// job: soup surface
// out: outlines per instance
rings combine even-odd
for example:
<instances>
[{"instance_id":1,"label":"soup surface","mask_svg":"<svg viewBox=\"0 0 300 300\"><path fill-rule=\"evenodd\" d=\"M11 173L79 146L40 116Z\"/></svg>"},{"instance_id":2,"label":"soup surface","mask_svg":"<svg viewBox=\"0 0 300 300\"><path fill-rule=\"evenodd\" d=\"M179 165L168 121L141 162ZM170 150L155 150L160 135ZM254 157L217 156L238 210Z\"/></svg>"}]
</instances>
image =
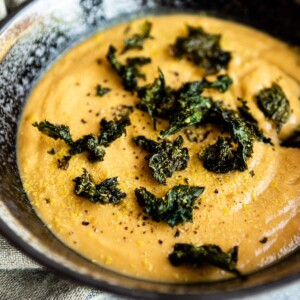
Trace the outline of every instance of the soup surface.
<instances>
[{"instance_id":1,"label":"soup surface","mask_svg":"<svg viewBox=\"0 0 300 300\"><path fill-rule=\"evenodd\" d=\"M115 26L96 35L73 48L55 63L39 82L28 99L20 124L18 136L18 161L24 187L37 213L54 234L68 246L96 263L132 276L161 281L194 281L229 277L230 273L218 268L210 266L195 268L183 265L175 268L167 258L176 243L191 243L195 245L216 244L225 252L234 246L238 246L238 258L237 267L240 272L247 273L271 263L295 249L300 243L299 209L300 205L300 149L280 146L280 141L286 139L300 125L300 56L283 43L263 33L235 23L208 17L182 14L146 18L152 23L151 37L144 40L143 49L132 49L121 54L125 39L140 31L140 27L147 19L139 19ZM238 97L246 99L251 112L265 136L271 138L273 145L254 140L252 156L247 159L247 169L243 171L235 170L225 173L216 173L205 169L197 154L216 141L220 131L215 125L210 124L187 127L166 139L172 141L181 134L190 158L186 169L175 172L165 185L158 183L153 177L145 157L149 153L132 142L132 138L141 135L156 141L160 131L168 127L168 121L158 118L156 131L148 113L135 107L140 101L137 94L125 90L120 79L106 58L109 46L113 45L118 49L117 58L123 63L127 57L151 57L151 63L139 67L146 76L146 80L139 78L138 85L151 84L158 76L158 67L163 72L167 85L177 90L183 83L204 79L205 70L184 58L178 60L170 51L170 45L174 43L178 36L187 36L187 25L201 27L208 33L221 34L221 48L232 53L228 68L220 72L230 76L234 82L224 94L212 89L204 90L203 95L222 101L227 108L236 110L240 103ZM70 149L62 139L55 140L41 133L31 124L46 120L54 124L63 124L69 126L74 141L89 133L97 136L102 118L111 120L125 111L126 105L134 108L129 116L131 123L126 129L127 134L117 139L108 147L103 161L89 162L86 152L72 156L63 169L58 167L58 160L67 155ZM139 205L134 192L136 188L144 187L158 198L163 196L177 184L206 187L194 204L193 221L178 224L172 227L164 221L156 222ZM92 176L94 181L99 184L107 178L118 177L118 188L127 194L118 205L94 203L74 193L75 183L73 179L82 175L84 168ZM279 131L273 122L267 118L257 104L256 95L263 89L269 88L274 82L280 86L290 104L290 115ZM111 90L102 96L96 95L97 84ZM208 80L214 81L217 76L209 75Z\"/></svg>"}]
</instances>

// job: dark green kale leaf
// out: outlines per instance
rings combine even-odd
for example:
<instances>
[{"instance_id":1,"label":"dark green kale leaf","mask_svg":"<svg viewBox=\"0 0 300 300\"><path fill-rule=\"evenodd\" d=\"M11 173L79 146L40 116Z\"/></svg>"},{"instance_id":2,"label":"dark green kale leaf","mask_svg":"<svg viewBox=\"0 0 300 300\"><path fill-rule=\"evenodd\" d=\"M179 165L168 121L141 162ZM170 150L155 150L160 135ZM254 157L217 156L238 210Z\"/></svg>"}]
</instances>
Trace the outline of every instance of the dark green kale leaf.
<instances>
[{"instance_id":1,"label":"dark green kale leaf","mask_svg":"<svg viewBox=\"0 0 300 300\"><path fill-rule=\"evenodd\" d=\"M111 89L107 87L102 87L102 86L98 84L96 87L96 96L100 96L101 97L105 95L106 94L111 91Z\"/></svg>"},{"instance_id":2,"label":"dark green kale leaf","mask_svg":"<svg viewBox=\"0 0 300 300\"><path fill-rule=\"evenodd\" d=\"M230 76L226 75L219 75L215 81L211 82L208 81L208 88L212 88L216 89L220 92L222 93L226 92L233 83L233 82Z\"/></svg>"},{"instance_id":3,"label":"dark green kale leaf","mask_svg":"<svg viewBox=\"0 0 300 300\"><path fill-rule=\"evenodd\" d=\"M160 183L166 185L166 179L172 177L174 172L184 170L187 166L189 158L188 149L186 148L182 148L183 144L183 139L180 135L175 139L173 143L169 141L164 140L162 143L158 143L152 140L148 139L143 136L140 136L133 138L133 142L137 144L149 153L145 158L148 160L150 169L155 180Z\"/></svg>"},{"instance_id":4,"label":"dark green kale leaf","mask_svg":"<svg viewBox=\"0 0 300 300\"><path fill-rule=\"evenodd\" d=\"M147 85L143 87L138 89L138 98L139 96L141 102L138 107L141 107L146 108L152 120L155 114L157 104L157 100L161 98L162 94L164 94L166 86L165 85L165 81L164 74L159 69L159 77L155 79L155 80L152 85ZM154 129L155 127L155 120L154 122Z\"/></svg>"},{"instance_id":5,"label":"dark green kale leaf","mask_svg":"<svg viewBox=\"0 0 300 300\"><path fill-rule=\"evenodd\" d=\"M221 102L215 102L210 112L209 118L211 118L209 121L216 123L225 131L229 132L230 137L226 138L220 137L216 143L207 147L202 153L198 154L199 159L203 161L203 164L206 169L218 173L226 173L233 170L245 171L248 167L246 162L248 158L252 156L254 139L255 139L255 134L252 130L242 118L238 116L237 112L225 108Z\"/></svg>"},{"instance_id":6,"label":"dark green kale leaf","mask_svg":"<svg viewBox=\"0 0 300 300\"><path fill-rule=\"evenodd\" d=\"M297 129L286 139L281 142L281 146L286 147L296 148L300 148L300 128L298 129Z\"/></svg>"},{"instance_id":7,"label":"dark green kale leaf","mask_svg":"<svg viewBox=\"0 0 300 300\"><path fill-rule=\"evenodd\" d=\"M165 221L172 227L178 224L187 222L191 222L193 219L193 213L194 203L198 197L202 194L205 188L185 185L176 185L171 189L170 189L164 197L160 198L156 198L153 194L149 192L143 187L135 189L135 194L139 205L140 205L144 212L151 216L152 219L157 222Z\"/></svg>"},{"instance_id":8,"label":"dark green kale leaf","mask_svg":"<svg viewBox=\"0 0 300 300\"><path fill-rule=\"evenodd\" d=\"M141 147L142 147L142 149L150 153L151 153L159 152L160 151L162 147L160 143L154 141L143 136L136 136L138 137L134 137L132 140L135 144Z\"/></svg>"},{"instance_id":9,"label":"dark green kale leaf","mask_svg":"<svg viewBox=\"0 0 300 300\"><path fill-rule=\"evenodd\" d=\"M247 170L247 165L246 160L252 155L253 151L253 145L255 136L251 129L247 125L237 114L237 113L232 110L227 109L219 103L215 103L213 111L214 110L220 118L225 127L227 127L231 136L232 141L237 144L237 148L235 152L235 158L234 169L241 171Z\"/></svg>"},{"instance_id":10,"label":"dark green kale leaf","mask_svg":"<svg viewBox=\"0 0 300 300\"><path fill-rule=\"evenodd\" d=\"M159 72L159 77L155 79L154 83L145 86L138 89L138 96L141 102L138 106L138 108L145 110L148 112L154 124L154 128L156 131L156 120L155 116L162 116L167 109L169 113L172 109L174 99L169 92L169 89L166 87L164 75L160 69ZM168 101L171 99L172 102Z\"/></svg>"},{"instance_id":11,"label":"dark green kale leaf","mask_svg":"<svg viewBox=\"0 0 300 300\"><path fill-rule=\"evenodd\" d=\"M238 110L243 120L247 125L253 132L258 140L264 143L268 144L273 145L273 144L270 138L265 137L262 131L259 129L257 120L256 120L252 114L251 115L250 109L247 104L247 101L241 98L238 98L238 102L239 100L242 104L242 106L238 107Z\"/></svg>"},{"instance_id":12,"label":"dark green kale leaf","mask_svg":"<svg viewBox=\"0 0 300 300\"><path fill-rule=\"evenodd\" d=\"M131 37L124 40L124 44L125 44L124 48L122 52L123 53L131 49L143 49L144 40L147 39L151 39L150 33L152 25L152 23L148 21L145 21L143 25L141 27L141 33L139 34L135 34Z\"/></svg>"},{"instance_id":13,"label":"dark green kale leaf","mask_svg":"<svg viewBox=\"0 0 300 300\"><path fill-rule=\"evenodd\" d=\"M39 123L36 122L32 125L44 134L56 140L61 139L70 147L69 154L72 156L84 152L88 152L88 158L91 162L102 161L104 157L105 153L104 149L102 149L98 143L98 139L93 135L87 135L75 141L73 141L70 131L69 127L65 125L56 125L49 122L45 120ZM69 156L65 156L60 160L58 160L58 167L65 170L67 169L70 158L66 159Z\"/></svg>"},{"instance_id":14,"label":"dark green kale leaf","mask_svg":"<svg viewBox=\"0 0 300 300\"><path fill-rule=\"evenodd\" d=\"M179 101L181 107L174 113L169 117L169 126L167 129L160 132L160 137L164 138L176 133L182 129L188 126L198 124L202 122L206 117L209 113L213 103L211 97L202 97L201 95L197 96L188 97L183 96Z\"/></svg>"},{"instance_id":15,"label":"dark green kale leaf","mask_svg":"<svg viewBox=\"0 0 300 300\"><path fill-rule=\"evenodd\" d=\"M154 82L138 89L138 96L141 102L137 107L148 112L153 121L155 131L156 129L156 117L166 118L170 121L169 128L160 133L163 138L173 134L190 125L193 125L201 122L213 104L211 98L201 96L201 93L206 89L214 88L220 92L224 92L229 88L232 83L231 78L227 75L221 75L217 77L217 80L211 82L206 79L198 81L185 83L182 87L176 90L166 86L164 75L160 69L159 72L159 76Z\"/></svg>"},{"instance_id":16,"label":"dark green kale leaf","mask_svg":"<svg viewBox=\"0 0 300 300\"><path fill-rule=\"evenodd\" d=\"M69 161L71 158L71 156L63 156L63 158L62 159L58 159L58 168L65 170L67 170L69 166Z\"/></svg>"},{"instance_id":17,"label":"dark green kale leaf","mask_svg":"<svg viewBox=\"0 0 300 300\"><path fill-rule=\"evenodd\" d=\"M41 132L46 135L56 140L58 139L62 139L67 145L72 146L73 142L72 137L70 133L70 129L68 126L64 125L56 125L51 123L46 120L38 123L36 122L32 124L35 127Z\"/></svg>"},{"instance_id":18,"label":"dark green kale leaf","mask_svg":"<svg viewBox=\"0 0 300 300\"><path fill-rule=\"evenodd\" d=\"M170 128L165 131L161 132L162 137L166 137L177 132L186 126L195 124L200 122L207 111L207 108L211 106L211 99L200 96L204 89L208 89L212 88L216 89L220 92L226 92L232 83L231 78L227 75L222 75L218 76L216 81L211 82L205 79L198 81L185 83L180 89L176 90L166 86L164 75L160 69L159 72L159 77L151 84L138 89L138 96L141 102L137 107L148 112L153 121L155 131L156 129L156 117L159 117L169 119L170 123Z\"/></svg>"},{"instance_id":19,"label":"dark green kale leaf","mask_svg":"<svg viewBox=\"0 0 300 300\"><path fill-rule=\"evenodd\" d=\"M218 72L223 69L227 69L231 56L230 52L222 50L220 44L221 35L215 34L210 34L206 32L200 27L196 27L188 26L187 28L188 32L187 36L178 37L171 49L174 56L178 58L185 57L196 65L205 69L207 74L214 74Z\"/></svg>"},{"instance_id":20,"label":"dark green kale leaf","mask_svg":"<svg viewBox=\"0 0 300 300\"><path fill-rule=\"evenodd\" d=\"M227 253L223 252L219 246L212 244L204 245L200 246L196 246L192 244L176 243L174 247L173 251L169 256L169 261L173 266L188 265L195 267L201 267L206 265L210 265L214 266L231 273L235 274L240 277L241 275L240 271L236 267L237 262L238 258L238 246L235 246L228 251Z\"/></svg>"},{"instance_id":21,"label":"dark green kale leaf","mask_svg":"<svg viewBox=\"0 0 300 300\"><path fill-rule=\"evenodd\" d=\"M98 139L95 135L91 134L87 135L86 135L79 139L74 142L69 152L70 155L74 155L86 152L88 153L88 160L91 162L103 161L105 155L105 151L101 146L98 141Z\"/></svg>"},{"instance_id":22,"label":"dark green kale leaf","mask_svg":"<svg viewBox=\"0 0 300 300\"><path fill-rule=\"evenodd\" d=\"M233 170L236 167L234 166L235 160L235 153L232 147L233 141L229 138L219 137L216 143L207 147L203 152L198 154L199 159L203 161L204 168L212 172L219 173L226 173Z\"/></svg>"},{"instance_id":23,"label":"dark green kale leaf","mask_svg":"<svg viewBox=\"0 0 300 300\"><path fill-rule=\"evenodd\" d=\"M114 46L110 45L109 50L106 57L109 62L118 75L122 78L122 83L125 89L132 92L137 88L138 78L142 78L145 79L145 75L139 70L138 66L141 66L147 64L151 62L151 60L152 59L143 57L129 58L127 60L126 65L121 64L117 59L116 56L117 49Z\"/></svg>"},{"instance_id":24,"label":"dark green kale leaf","mask_svg":"<svg viewBox=\"0 0 300 300\"><path fill-rule=\"evenodd\" d=\"M34 123L33 126L38 128L42 133L57 140L59 138L65 141L70 148L69 153L71 156L85 152L89 153L88 154L88 160L91 162L103 161L105 155L105 151L102 146L107 147L115 140L121 136L122 134L126 134L126 126L130 125L130 120L127 114L118 119L115 118L113 121L107 121L104 119L102 119L101 124L101 128L100 132L99 137L92 134L86 135L79 139L73 142L69 127L64 125L55 125L45 120L45 121L38 123ZM58 166L63 169L67 169L70 158L66 159L69 156L65 156L60 160L58 162Z\"/></svg>"},{"instance_id":25,"label":"dark green kale leaf","mask_svg":"<svg viewBox=\"0 0 300 300\"><path fill-rule=\"evenodd\" d=\"M275 122L277 129L278 133L285 122L286 123L290 115L290 105L288 100L281 87L277 83L273 83L271 87L269 88L262 89L256 96L258 106L262 111L267 118Z\"/></svg>"},{"instance_id":26,"label":"dark green kale leaf","mask_svg":"<svg viewBox=\"0 0 300 300\"><path fill-rule=\"evenodd\" d=\"M120 203L125 196L126 198L126 194L117 188L118 182L118 178L116 177L110 178L105 180L99 184L95 184L95 183L91 175L87 171L86 169L83 169L83 173L80 177L76 177L73 181L75 182L75 186L74 191L77 196L83 197L89 200L94 203L98 203L105 204L110 203L115 205Z\"/></svg>"},{"instance_id":27,"label":"dark green kale leaf","mask_svg":"<svg viewBox=\"0 0 300 300\"><path fill-rule=\"evenodd\" d=\"M114 120L108 121L106 119L102 119L100 123L101 127L100 133L98 138L99 144L105 146L103 147L108 147L112 142L122 136L122 134L126 134L126 128L124 127L131 125L130 118L129 120L128 114L124 115L120 119L114 118Z\"/></svg>"},{"instance_id":28,"label":"dark green kale leaf","mask_svg":"<svg viewBox=\"0 0 300 300\"><path fill-rule=\"evenodd\" d=\"M219 75L215 81L209 81L205 78L202 80L192 82L188 82L183 85L177 92L178 96L193 96L201 94L205 89L215 89L222 93L226 92L232 84L233 82L231 78L227 75Z\"/></svg>"},{"instance_id":29,"label":"dark green kale leaf","mask_svg":"<svg viewBox=\"0 0 300 300\"><path fill-rule=\"evenodd\" d=\"M129 67L133 67L142 66L151 63L151 58L147 57L139 56L135 57L130 57L126 59L126 63ZM139 73L139 76L145 79L145 75L141 73Z\"/></svg>"}]
</instances>

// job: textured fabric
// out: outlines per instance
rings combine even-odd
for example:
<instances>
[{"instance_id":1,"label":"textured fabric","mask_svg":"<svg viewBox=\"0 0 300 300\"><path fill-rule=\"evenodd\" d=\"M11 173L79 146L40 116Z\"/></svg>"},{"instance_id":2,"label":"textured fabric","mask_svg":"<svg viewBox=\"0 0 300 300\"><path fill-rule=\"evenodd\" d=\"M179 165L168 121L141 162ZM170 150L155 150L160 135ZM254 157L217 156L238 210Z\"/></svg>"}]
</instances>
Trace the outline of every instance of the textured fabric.
<instances>
[{"instance_id":1,"label":"textured fabric","mask_svg":"<svg viewBox=\"0 0 300 300\"><path fill-rule=\"evenodd\" d=\"M25 269L41 269L41 266L36 263L32 260L10 245L5 239L0 236L0 271L4 270Z\"/></svg>"},{"instance_id":2,"label":"textured fabric","mask_svg":"<svg viewBox=\"0 0 300 300\"><path fill-rule=\"evenodd\" d=\"M58 280L56 276L42 269L36 269L32 270L28 269L23 271L18 270L0 271L0 300L36 300L40 299L47 300L81 300L79 299L88 300L115 300L120 299L111 295L90 289L85 287L81 287L74 283L62 279Z\"/></svg>"}]
</instances>

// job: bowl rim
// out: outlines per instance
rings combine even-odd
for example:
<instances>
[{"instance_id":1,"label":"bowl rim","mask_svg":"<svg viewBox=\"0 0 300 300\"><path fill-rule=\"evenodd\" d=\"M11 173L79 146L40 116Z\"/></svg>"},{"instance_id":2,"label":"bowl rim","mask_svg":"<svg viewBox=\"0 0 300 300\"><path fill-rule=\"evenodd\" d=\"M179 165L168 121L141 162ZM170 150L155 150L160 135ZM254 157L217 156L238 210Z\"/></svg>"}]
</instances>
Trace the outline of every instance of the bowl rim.
<instances>
[{"instance_id":1,"label":"bowl rim","mask_svg":"<svg viewBox=\"0 0 300 300\"><path fill-rule=\"evenodd\" d=\"M75 282L79 285L85 285L92 288L100 289L104 291L123 296L129 296L138 299L142 299L141 296L145 299L189 299L203 299L208 300L235 299L250 296L255 296L263 292L267 292L277 290L290 284L294 283L298 280L300 284L300 270L293 274L273 281L263 283L255 286L222 292L220 291L207 294L179 294L165 293L139 289L134 290L129 287L118 285L113 285L108 282L95 279L87 275L81 274L67 267L60 264L54 260L38 251L28 243L19 237L15 231L7 225L0 215L0 233L16 248L29 257L54 273L60 278ZM45 0L27 0L16 8L0 21L0 38L13 22L32 6L36 3Z\"/></svg>"}]
</instances>

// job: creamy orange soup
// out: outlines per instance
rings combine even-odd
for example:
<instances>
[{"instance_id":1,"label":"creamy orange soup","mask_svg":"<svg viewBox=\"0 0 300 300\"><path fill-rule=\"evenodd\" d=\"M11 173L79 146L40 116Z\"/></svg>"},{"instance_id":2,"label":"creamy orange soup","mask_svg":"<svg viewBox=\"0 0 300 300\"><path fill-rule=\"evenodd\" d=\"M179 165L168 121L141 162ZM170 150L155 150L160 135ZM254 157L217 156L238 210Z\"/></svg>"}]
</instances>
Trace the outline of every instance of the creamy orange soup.
<instances>
[{"instance_id":1,"label":"creamy orange soup","mask_svg":"<svg viewBox=\"0 0 300 300\"><path fill-rule=\"evenodd\" d=\"M209 90L204 93L224 102L229 108L237 109L237 96L247 99L251 111L266 136L272 138L274 147L255 140L253 156L247 161L248 168L245 172L233 171L226 174L218 174L206 171L196 154L217 140L213 132L202 142L190 142L184 129L168 139L173 140L180 134L184 139L184 146L189 149L190 157L188 166L185 170L176 172L167 181L167 186L157 183L153 178L144 156L148 154L130 140L140 134L157 141L159 131L167 127L167 121L159 120L155 132L149 115L136 108L130 116L131 125L127 127L127 134L113 142L106 150L106 155L103 162L89 163L86 153L73 156L67 170L57 168L57 159L67 154L68 148L62 140L55 140L39 132L32 124L46 119L55 124L69 125L74 140L90 133L97 135L99 131L99 121L103 118L112 119L122 105L136 105L139 101L136 95L125 91L118 76L113 70L105 58L109 45L113 44L118 49L123 49L123 40L138 31L144 20L140 19L130 22L130 32L125 31L129 23L121 24L99 33L75 47L56 62L32 91L23 113L18 134L18 161L24 187L36 212L55 235L67 245L93 262L132 276L161 281L195 281L228 277L229 273L214 267L196 268L183 266L173 267L167 258L175 243L218 244L225 252L236 244L239 248L237 268L244 274L276 261L300 245L299 215L300 199L300 150L296 148L284 148L279 146L279 140L289 136L300 123L300 57L285 44L263 33L235 23L208 17L181 14L146 18L152 23L151 35L155 38L145 40L143 50L131 50L117 57L123 62L126 57L141 56L152 57L152 63L142 67L149 84L158 76L158 67L164 72L168 86L178 88L184 82L199 80L204 77L204 70L183 59L179 60L170 55L169 47L178 37L186 34L186 25L201 26L208 32L222 34L221 47L233 54L227 72L233 80L233 85L223 94ZM195 204L198 208L193 210L193 221L171 227L165 222L158 223L146 218L134 195L134 188L145 187L157 197L161 197L176 184L186 184L186 177L190 185L202 186L206 188ZM108 178L118 176L120 189L128 194L119 206L96 204L74 194L74 178L82 174L84 167L98 183ZM267 119L257 105L255 95L263 88L269 87L276 81L282 88L290 103L291 115L278 136L274 124ZM101 97L94 95L97 84L111 88L111 92ZM200 136L208 129L191 127L186 128ZM47 152L53 148L56 152L53 156ZM261 243L263 238L267 238L267 243ZM145 84L141 79L139 85Z\"/></svg>"}]
</instances>

